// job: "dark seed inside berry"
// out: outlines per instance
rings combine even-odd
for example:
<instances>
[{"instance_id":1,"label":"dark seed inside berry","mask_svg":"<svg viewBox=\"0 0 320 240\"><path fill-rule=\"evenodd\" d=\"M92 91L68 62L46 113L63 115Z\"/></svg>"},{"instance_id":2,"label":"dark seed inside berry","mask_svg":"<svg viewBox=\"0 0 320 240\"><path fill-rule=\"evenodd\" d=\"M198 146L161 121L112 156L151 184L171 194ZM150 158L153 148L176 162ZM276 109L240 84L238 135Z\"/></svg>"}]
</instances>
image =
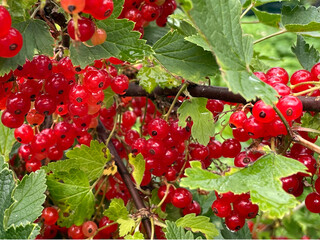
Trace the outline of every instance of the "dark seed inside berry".
<instances>
[{"instance_id":1,"label":"dark seed inside berry","mask_svg":"<svg viewBox=\"0 0 320 240\"><path fill-rule=\"evenodd\" d=\"M266 113L262 111L259 113L259 117L261 118L265 118L266 117Z\"/></svg>"},{"instance_id":2,"label":"dark seed inside berry","mask_svg":"<svg viewBox=\"0 0 320 240\"><path fill-rule=\"evenodd\" d=\"M17 139L20 143L22 140L19 136Z\"/></svg>"},{"instance_id":3,"label":"dark seed inside berry","mask_svg":"<svg viewBox=\"0 0 320 240\"><path fill-rule=\"evenodd\" d=\"M286 112L287 116L291 116L293 113L293 111L290 107Z\"/></svg>"},{"instance_id":4,"label":"dark seed inside berry","mask_svg":"<svg viewBox=\"0 0 320 240\"><path fill-rule=\"evenodd\" d=\"M76 101L80 103L81 102L83 101L81 97L77 97L79 98L76 98Z\"/></svg>"},{"instance_id":5,"label":"dark seed inside berry","mask_svg":"<svg viewBox=\"0 0 320 240\"><path fill-rule=\"evenodd\" d=\"M156 136L157 135L157 131L152 131L152 136Z\"/></svg>"},{"instance_id":6,"label":"dark seed inside berry","mask_svg":"<svg viewBox=\"0 0 320 240\"><path fill-rule=\"evenodd\" d=\"M105 17L108 17L110 15L111 11L109 8L104 14Z\"/></svg>"}]
</instances>

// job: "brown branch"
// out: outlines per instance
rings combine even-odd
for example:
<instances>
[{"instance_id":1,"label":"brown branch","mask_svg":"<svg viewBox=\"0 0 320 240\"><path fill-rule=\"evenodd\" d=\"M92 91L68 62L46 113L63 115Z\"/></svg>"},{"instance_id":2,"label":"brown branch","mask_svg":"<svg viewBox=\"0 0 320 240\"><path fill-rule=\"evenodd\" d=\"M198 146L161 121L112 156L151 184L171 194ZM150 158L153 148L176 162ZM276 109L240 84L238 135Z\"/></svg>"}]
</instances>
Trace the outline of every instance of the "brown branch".
<instances>
[{"instance_id":1,"label":"brown branch","mask_svg":"<svg viewBox=\"0 0 320 240\"><path fill-rule=\"evenodd\" d=\"M131 195L135 205L138 210L145 209L146 209L146 207L143 202L131 178L130 174L127 170L122 160L118 154L111 140L108 145L110 152L114 157L115 162L118 168L119 173L121 176ZM108 137L108 135L105 128L103 124L102 124L100 120L97 128L98 136L101 141L105 142ZM148 237L150 239L152 234L150 221L148 218L144 218L142 221Z\"/></svg>"},{"instance_id":2,"label":"brown branch","mask_svg":"<svg viewBox=\"0 0 320 240\"><path fill-rule=\"evenodd\" d=\"M216 99L234 103L241 103L245 104L248 103L241 95L233 93L227 89L229 88L223 87L209 86L193 84L189 84L187 89L192 97L204 97L210 99ZM129 96L133 97L144 96L148 97L152 99L156 98L158 96L175 96L179 92L180 88L164 89L157 87L150 95L141 87L135 83L130 83L129 88L124 96ZM303 105L303 111L313 111L320 112L320 97L299 96L298 98L302 101Z\"/></svg>"}]
</instances>

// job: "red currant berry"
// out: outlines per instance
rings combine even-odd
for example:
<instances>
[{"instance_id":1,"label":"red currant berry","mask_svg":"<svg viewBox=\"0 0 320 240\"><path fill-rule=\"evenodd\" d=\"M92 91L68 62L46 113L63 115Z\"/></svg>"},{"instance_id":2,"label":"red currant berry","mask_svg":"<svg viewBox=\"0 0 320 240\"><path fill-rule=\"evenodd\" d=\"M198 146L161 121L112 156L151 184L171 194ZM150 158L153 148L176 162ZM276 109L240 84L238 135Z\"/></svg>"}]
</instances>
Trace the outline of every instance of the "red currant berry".
<instances>
[{"instance_id":1,"label":"red currant berry","mask_svg":"<svg viewBox=\"0 0 320 240\"><path fill-rule=\"evenodd\" d=\"M300 92L308 89L314 86L310 84L305 84L295 87L294 86L294 85L299 84L304 82L308 82L312 81L312 76L310 72L306 70L298 70L291 76L290 81L291 85L293 85L293 92Z\"/></svg>"},{"instance_id":2,"label":"red currant berry","mask_svg":"<svg viewBox=\"0 0 320 240\"><path fill-rule=\"evenodd\" d=\"M82 232L85 236L89 238L93 236L96 232L98 228L96 223L92 221L88 221L84 223L83 222L82 228Z\"/></svg>"},{"instance_id":3,"label":"red currant berry","mask_svg":"<svg viewBox=\"0 0 320 240\"><path fill-rule=\"evenodd\" d=\"M166 203L170 203L172 200L173 194L175 190L174 189L172 185L171 184L168 190L168 193L165 200L163 201ZM157 193L160 200L162 200L165 196L166 191L167 187L166 185L162 185L158 190L158 193Z\"/></svg>"},{"instance_id":4,"label":"red currant berry","mask_svg":"<svg viewBox=\"0 0 320 240\"><path fill-rule=\"evenodd\" d=\"M201 212L201 207L199 203L193 200L188 206L183 209L183 215L191 214L192 213L196 214L196 216L200 214Z\"/></svg>"},{"instance_id":5,"label":"red currant berry","mask_svg":"<svg viewBox=\"0 0 320 240\"><path fill-rule=\"evenodd\" d=\"M303 106L301 101L297 97L291 96L285 96L281 98L277 104L277 107L284 116L288 121L294 120L298 118L302 115Z\"/></svg>"},{"instance_id":6,"label":"red currant berry","mask_svg":"<svg viewBox=\"0 0 320 240\"><path fill-rule=\"evenodd\" d=\"M156 139L163 139L168 135L170 128L168 124L165 120L159 118L151 121L148 125L148 131L149 135Z\"/></svg>"},{"instance_id":7,"label":"red currant berry","mask_svg":"<svg viewBox=\"0 0 320 240\"><path fill-rule=\"evenodd\" d=\"M256 120L263 123L267 123L272 122L275 118L276 113L275 113L274 109L270 106L265 104L262 100L259 100L259 101L255 103L253 109L252 108L252 113Z\"/></svg>"},{"instance_id":8,"label":"red currant berry","mask_svg":"<svg viewBox=\"0 0 320 240\"><path fill-rule=\"evenodd\" d=\"M241 145L239 141L235 139L228 139L224 141L222 145L222 153L223 157L229 158L233 158L239 154L241 150Z\"/></svg>"},{"instance_id":9,"label":"red currant berry","mask_svg":"<svg viewBox=\"0 0 320 240\"><path fill-rule=\"evenodd\" d=\"M63 9L67 12L71 14L75 14L80 12L84 9L86 1L84 0L61 0L60 2Z\"/></svg>"},{"instance_id":10,"label":"red currant berry","mask_svg":"<svg viewBox=\"0 0 320 240\"><path fill-rule=\"evenodd\" d=\"M230 202L226 201L222 199L218 199L214 201L211 207L215 215L221 218L223 218L227 216L231 213L231 206Z\"/></svg>"},{"instance_id":11,"label":"red currant berry","mask_svg":"<svg viewBox=\"0 0 320 240\"><path fill-rule=\"evenodd\" d=\"M68 236L72 239L84 239L85 237L83 233L82 232L82 227L80 226L72 225L68 230Z\"/></svg>"},{"instance_id":12,"label":"red currant berry","mask_svg":"<svg viewBox=\"0 0 320 240\"><path fill-rule=\"evenodd\" d=\"M213 140L211 141L210 141L208 145L209 151L209 157L212 158L217 159L221 157L222 155L222 145L219 141Z\"/></svg>"},{"instance_id":13,"label":"red currant berry","mask_svg":"<svg viewBox=\"0 0 320 240\"><path fill-rule=\"evenodd\" d=\"M118 225L119 224L115 223L107 217L105 215L104 218L103 216L99 222L99 228L101 228L105 226L108 226L108 227L105 228L100 231L105 235L110 235L112 233L117 231ZM111 225L109 226L107 225Z\"/></svg>"},{"instance_id":14,"label":"red currant berry","mask_svg":"<svg viewBox=\"0 0 320 240\"><path fill-rule=\"evenodd\" d=\"M34 136L34 134L33 130L30 125L24 124L18 128L15 129L14 134L15 138L21 143L26 144L31 142Z\"/></svg>"},{"instance_id":15,"label":"red currant berry","mask_svg":"<svg viewBox=\"0 0 320 240\"><path fill-rule=\"evenodd\" d=\"M90 19L83 17L79 19L78 20L78 24L79 36L76 36L76 33L74 25L74 21L72 20L69 21L67 29L70 36L73 40L79 40L82 42L88 41L93 35L95 31L95 24Z\"/></svg>"},{"instance_id":16,"label":"red currant berry","mask_svg":"<svg viewBox=\"0 0 320 240\"><path fill-rule=\"evenodd\" d=\"M229 230L230 229L232 231L237 231L241 229L244 226L245 222L245 218L241 217L239 214L234 211L232 211L230 215L228 215L225 219L225 223Z\"/></svg>"},{"instance_id":17,"label":"red currant berry","mask_svg":"<svg viewBox=\"0 0 320 240\"><path fill-rule=\"evenodd\" d=\"M23 38L21 34L18 30L14 28L10 28L9 33L0 39L0 57L6 58L10 58L13 57L19 53L23 45Z\"/></svg>"},{"instance_id":18,"label":"red currant berry","mask_svg":"<svg viewBox=\"0 0 320 240\"><path fill-rule=\"evenodd\" d=\"M234 129L235 128L241 128L243 127L243 123L247 118L246 113L243 111L238 111L233 113L232 113L229 119L229 123L230 127Z\"/></svg>"},{"instance_id":19,"label":"red currant berry","mask_svg":"<svg viewBox=\"0 0 320 240\"><path fill-rule=\"evenodd\" d=\"M294 192L296 192L298 189L300 180L298 179L296 175L292 175L284 178L281 178L282 184L282 188L287 192L291 194Z\"/></svg>"},{"instance_id":20,"label":"red currant berry","mask_svg":"<svg viewBox=\"0 0 320 240\"><path fill-rule=\"evenodd\" d=\"M305 204L308 210L313 213L320 213L320 195L317 193L313 192L309 194L308 194L305 200Z\"/></svg>"},{"instance_id":21,"label":"red currant berry","mask_svg":"<svg viewBox=\"0 0 320 240\"><path fill-rule=\"evenodd\" d=\"M45 208L42 212L42 218L43 218L46 225L52 225L56 223L59 217L58 211L54 208L52 207L49 207Z\"/></svg>"},{"instance_id":22,"label":"red currant berry","mask_svg":"<svg viewBox=\"0 0 320 240\"><path fill-rule=\"evenodd\" d=\"M289 80L289 76L286 70L282 68L278 67L274 67L276 68L272 68L266 73L267 79L268 79L275 76L276 77L277 77L281 78L282 82L282 83L287 84Z\"/></svg>"},{"instance_id":23,"label":"red currant berry","mask_svg":"<svg viewBox=\"0 0 320 240\"><path fill-rule=\"evenodd\" d=\"M117 94L122 95L125 93L129 86L129 80L127 76L122 74L120 75L119 75L112 80L111 85L110 85L112 90Z\"/></svg>"},{"instance_id":24,"label":"red currant berry","mask_svg":"<svg viewBox=\"0 0 320 240\"><path fill-rule=\"evenodd\" d=\"M184 208L191 204L192 200L192 195L187 189L183 188L176 188L174 192L172 198L172 203L175 207L180 208Z\"/></svg>"},{"instance_id":25,"label":"red currant berry","mask_svg":"<svg viewBox=\"0 0 320 240\"><path fill-rule=\"evenodd\" d=\"M0 20L1 24L0 33L0 38L4 37L8 34L11 27L12 20L10 14L6 8L2 6L0 6Z\"/></svg>"}]
</instances>

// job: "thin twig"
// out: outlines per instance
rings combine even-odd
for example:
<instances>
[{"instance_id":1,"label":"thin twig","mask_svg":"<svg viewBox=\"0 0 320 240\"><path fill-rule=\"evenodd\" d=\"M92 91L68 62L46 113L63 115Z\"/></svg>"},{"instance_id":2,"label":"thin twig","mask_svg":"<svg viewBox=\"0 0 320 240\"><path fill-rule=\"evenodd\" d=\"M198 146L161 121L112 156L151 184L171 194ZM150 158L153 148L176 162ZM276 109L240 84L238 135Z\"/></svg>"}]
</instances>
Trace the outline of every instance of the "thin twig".
<instances>
[{"instance_id":1,"label":"thin twig","mask_svg":"<svg viewBox=\"0 0 320 240\"><path fill-rule=\"evenodd\" d=\"M253 6L254 8L255 2L254 0L248 7L245 11L244 10L240 17L241 20L249 11L250 11Z\"/></svg>"},{"instance_id":2,"label":"thin twig","mask_svg":"<svg viewBox=\"0 0 320 240\"><path fill-rule=\"evenodd\" d=\"M280 30L280 31L269 35L259 39L253 42L253 44L256 44L268 39L282 34L287 32L287 30L285 29L284 29Z\"/></svg>"}]
</instances>

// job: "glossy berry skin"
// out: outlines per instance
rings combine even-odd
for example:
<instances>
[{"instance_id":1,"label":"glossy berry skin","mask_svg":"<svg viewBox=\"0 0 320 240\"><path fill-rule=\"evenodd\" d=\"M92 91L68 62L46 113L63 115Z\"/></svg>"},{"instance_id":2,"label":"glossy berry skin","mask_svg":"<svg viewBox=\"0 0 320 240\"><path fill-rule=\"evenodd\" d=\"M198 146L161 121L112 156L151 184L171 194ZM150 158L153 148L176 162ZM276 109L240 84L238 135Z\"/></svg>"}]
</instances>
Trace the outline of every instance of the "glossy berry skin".
<instances>
[{"instance_id":1,"label":"glossy berry skin","mask_svg":"<svg viewBox=\"0 0 320 240\"><path fill-rule=\"evenodd\" d=\"M98 28L97 28L94 34L91 39L91 41L94 46L99 45L105 42L107 38L107 35L104 29Z\"/></svg>"},{"instance_id":2,"label":"glossy berry skin","mask_svg":"<svg viewBox=\"0 0 320 240\"><path fill-rule=\"evenodd\" d=\"M225 223L229 230L230 229L232 231L237 231L241 229L244 226L245 222L245 218L241 217L239 214L234 211L232 211L230 215L228 215L225 219Z\"/></svg>"},{"instance_id":3,"label":"glossy berry skin","mask_svg":"<svg viewBox=\"0 0 320 240\"><path fill-rule=\"evenodd\" d=\"M237 168L238 167L242 168L247 166L251 163L255 161L254 160L251 155L250 153L242 152L240 152L234 159L234 164Z\"/></svg>"},{"instance_id":4,"label":"glossy berry skin","mask_svg":"<svg viewBox=\"0 0 320 240\"><path fill-rule=\"evenodd\" d=\"M122 74L120 74L112 80L111 85L110 85L112 90L117 94L122 95L125 93L129 86L129 80L127 76Z\"/></svg>"},{"instance_id":5,"label":"glossy berry skin","mask_svg":"<svg viewBox=\"0 0 320 240\"><path fill-rule=\"evenodd\" d=\"M136 122L137 117L135 113L131 111L127 111L123 113L122 119L122 123L123 127L128 128L126 129L130 129Z\"/></svg>"},{"instance_id":6,"label":"glossy berry skin","mask_svg":"<svg viewBox=\"0 0 320 240\"><path fill-rule=\"evenodd\" d=\"M33 130L30 125L24 124L18 128L15 129L14 134L15 138L21 143L26 144L31 142L34 136Z\"/></svg>"},{"instance_id":7,"label":"glossy berry skin","mask_svg":"<svg viewBox=\"0 0 320 240\"><path fill-rule=\"evenodd\" d=\"M45 224L48 225L52 225L56 223L59 217L58 211L55 208L51 207L46 207L48 208L44 208L42 212L42 215L41 215L44 220Z\"/></svg>"},{"instance_id":8,"label":"glossy berry skin","mask_svg":"<svg viewBox=\"0 0 320 240\"><path fill-rule=\"evenodd\" d=\"M6 102L7 110L11 113L16 115L20 115L24 116L30 109L31 104L30 101L27 96L20 92L18 92L11 94L7 99L7 104Z\"/></svg>"},{"instance_id":9,"label":"glossy berry skin","mask_svg":"<svg viewBox=\"0 0 320 240\"><path fill-rule=\"evenodd\" d=\"M316 179L314 186L315 184L315 190L318 192L316 193L320 193L320 178L318 177L317 181Z\"/></svg>"},{"instance_id":10,"label":"glossy berry skin","mask_svg":"<svg viewBox=\"0 0 320 240\"><path fill-rule=\"evenodd\" d=\"M298 161L302 163L308 168L307 172L311 173L313 176L316 172L317 168L317 163L314 157L310 155L300 155L302 156L298 157ZM310 175L304 174L301 175L305 176L309 176Z\"/></svg>"},{"instance_id":11,"label":"glossy berry skin","mask_svg":"<svg viewBox=\"0 0 320 240\"><path fill-rule=\"evenodd\" d=\"M246 113L243 111L238 111L233 113L232 113L229 119L229 123L230 127L234 129L235 128L241 128L243 127L243 123L247 118Z\"/></svg>"},{"instance_id":12,"label":"glossy berry skin","mask_svg":"<svg viewBox=\"0 0 320 240\"><path fill-rule=\"evenodd\" d=\"M297 177L296 175L292 175L284 178L281 178L282 184L282 188L287 192L291 194L292 194L292 193L297 191L299 187L299 181L300 181Z\"/></svg>"},{"instance_id":13,"label":"glossy berry skin","mask_svg":"<svg viewBox=\"0 0 320 240\"><path fill-rule=\"evenodd\" d=\"M248 219L255 218L258 213L259 208L257 204L253 204L250 200L241 198L238 198L233 204L234 209L240 216Z\"/></svg>"},{"instance_id":14,"label":"glossy berry skin","mask_svg":"<svg viewBox=\"0 0 320 240\"><path fill-rule=\"evenodd\" d=\"M30 172L34 172L40 169L41 167L42 166L40 161L27 161L25 165L26 171L30 173Z\"/></svg>"},{"instance_id":15,"label":"glossy berry skin","mask_svg":"<svg viewBox=\"0 0 320 240\"><path fill-rule=\"evenodd\" d=\"M114 232L117 231L118 225L119 224L115 223L108 227L107 227L100 231L105 235L109 235ZM108 218L109 217L103 216L99 222L99 228L101 228L107 225L109 225L114 222Z\"/></svg>"},{"instance_id":16,"label":"glossy berry skin","mask_svg":"<svg viewBox=\"0 0 320 240\"><path fill-rule=\"evenodd\" d=\"M282 83L277 83L270 85L277 91L280 96L284 96L292 94L291 93L291 88L288 86Z\"/></svg>"},{"instance_id":17,"label":"glossy berry skin","mask_svg":"<svg viewBox=\"0 0 320 240\"><path fill-rule=\"evenodd\" d=\"M18 30L14 28L10 28L9 33L0 39L0 57L5 58L9 58L13 57L19 53L23 45L23 38L21 34Z\"/></svg>"},{"instance_id":18,"label":"glossy berry skin","mask_svg":"<svg viewBox=\"0 0 320 240\"><path fill-rule=\"evenodd\" d=\"M98 8L93 9L91 12L92 16L96 19L100 20L104 20L108 18L112 13L114 8L114 4L113 0L102 0L98 1L95 2L99 3L95 6Z\"/></svg>"},{"instance_id":19,"label":"glossy berry skin","mask_svg":"<svg viewBox=\"0 0 320 240\"><path fill-rule=\"evenodd\" d=\"M82 232L85 236L89 238L93 236L96 232L98 228L96 223L92 221L88 221L84 223L83 222L82 228Z\"/></svg>"},{"instance_id":20,"label":"glossy berry skin","mask_svg":"<svg viewBox=\"0 0 320 240\"><path fill-rule=\"evenodd\" d=\"M45 79L49 77L51 75L52 71L52 63L51 59L47 56L43 55L36 55L31 62L32 68L33 68L32 75L35 79Z\"/></svg>"},{"instance_id":21,"label":"glossy berry skin","mask_svg":"<svg viewBox=\"0 0 320 240\"><path fill-rule=\"evenodd\" d=\"M36 98L35 103L35 108L38 112L46 115L50 115L55 112L57 105L56 99L52 96L46 93L43 93Z\"/></svg>"},{"instance_id":22,"label":"glossy berry skin","mask_svg":"<svg viewBox=\"0 0 320 240\"><path fill-rule=\"evenodd\" d=\"M222 199L218 199L214 201L211 207L213 212L215 213L215 215L221 218L223 218L229 215L230 214L232 209L231 208L230 202L226 201L225 201Z\"/></svg>"},{"instance_id":23,"label":"glossy berry skin","mask_svg":"<svg viewBox=\"0 0 320 240\"><path fill-rule=\"evenodd\" d=\"M11 27L12 20L10 14L6 8L2 6L0 6L0 21L1 25L0 32L0 39L8 34Z\"/></svg>"},{"instance_id":24,"label":"glossy berry skin","mask_svg":"<svg viewBox=\"0 0 320 240\"><path fill-rule=\"evenodd\" d=\"M172 198L172 203L175 207L180 208L184 208L191 204L192 200L192 195L187 189L183 188L176 188L174 192Z\"/></svg>"},{"instance_id":25,"label":"glossy berry skin","mask_svg":"<svg viewBox=\"0 0 320 240\"><path fill-rule=\"evenodd\" d=\"M160 159L164 156L165 152L165 147L162 141L150 138L149 140L148 138L146 145L147 157L155 158L156 159Z\"/></svg>"},{"instance_id":26,"label":"glossy berry skin","mask_svg":"<svg viewBox=\"0 0 320 240\"><path fill-rule=\"evenodd\" d=\"M285 84L287 84L289 80L289 76L286 70L282 68L278 67L274 67L276 68L272 68L266 73L267 79L268 79L272 77L278 77L280 78L282 83Z\"/></svg>"},{"instance_id":27,"label":"glossy berry skin","mask_svg":"<svg viewBox=\"0 0 320 240\"><path fill-rule=\"evenodd\" d=\"M85 87L82 85L77 84L72 87L69 93L69 99L71 103L78 105L86 104L88 102L89 96L89 95Z\"/></svg>"},{"instance_id":28,"label":"glossy berry skin","mask_svg":"<svg viewBox=\"0 0 320 240\"><path fill-rule=\"evenodd\" d=\"M61 0L60 2L63 9L67 12L71 14L75 14L81 12L85 7L86 0Z\"/></svg>"},{"instance_id":29,"label":"glossy berry skin","mask_svg":"<svg viewBox=\"0 0 320 240\"><path fill-rule=\"evenodd\" d=\"M300 117L302 113L303 107L302 102L297 97L291 96L283 96L279 101L276 106L287 120L288 121L294 120Z\"/></svg>"},{"instance_id":30,"label":"glossy berry skin","mask_svg":"<svg viewBox=\"0 0 320 240\"><path fill-rule=\"evenodd\" d=\"M166 203L170 203L172 200L173 194L175 190L174 189L172 185L170 185L166 199L163 201ZM166 191L167 187L166 185L163 185L159 187L158 192L157 194L160 200L162 200L165 196Z\"/></svg>"},{"instance_id":31,"label":"glossy berry skin","mask_svg":"<svg viewBox=\"0 0 320 240\"><path fill-rule=\"evenodd\" d=\"M275 113L274 109L270 106L265 104L262 100L259 100L259 101L255 103L253 109L252 108L252 113L256 120L262 123L267 123L272 122L275 118L276 113Z\"/></svg>"},{"instance_id":32,"label":"glossy berry skin","mask_svg":"<svg viewBox=\"0 0 320 240\"><path fill-rule=\"evenodd\" d=\"M261 72L254 72L254 75L264 82L267 82L267 78L265 73Z\"/></svg>"},{"instance_id":33,"label":"glossy berry skin","mask_svg":"<svg viewBox=\"0 0 320 240\"><path fill-rule=\"evenodd\" d=\"M248 134L251 138L256 139L262 137L263 137L265 132L263 123L259 122L253 117L252 118L248 118L244 123L243 127L244 129Z\"/></svg>"},{"instance_id":34,"label":"glossy berry skin","mask_svg":"<svg viewBox=\"0 0 320 240\"><path fill-rule=\"evenodd\" d=\"M249 134L247 134L249 133L245 131L244 128L236 128L238 129L233 129L233 134L234 138L240 142L245 142L249 140L250 138Z\"/></svg>"},{"instance_id":35,"label":"glossy berry skin","mask_svg":"<svg viewBox=\"0 0 320 240\"><path fill-rule=\"evenodd\" d=\"M95 31L95 24L90 19L83 17L82 18L78 20L79 37L78 35L76 39L74 23L74 21L72 20L69 21L67 29L70 36L73 40L79 40L82 42L88 41L93 35Z\"/></svg>"},{"instance_id":36,"label":"glossy berry skin","mask_svg":"<svg viewBox=\"0 0 320 240\"><path fill-rule=\"evenodd\" d=\"M223 111L224 107L224 105L222 101L213 99L208 99L206 107L209 111L211 111L214 116L216 116Z\"/></svg>"},{"instance_id":37,"label":"glossy berry skin","mask_svg":"<svg viewBox=\"0 0 320 240\"><path fill-rule=\"evenodd\" d=\"M198 144L200 145L196 145L190 152L191 158L195 160L204 160L209 154L209 149L205 146Z\"/></svg>"},{"instance_id":38,"label":"glossy berry skin","mask_svg":"<svg viewBox=\"0 0 320 240\"><path fill-rule=\"evenodd\" d=\"M82 227L80 226L72 225L68 230L68 236L72 239L84 239L85 237L83 233L82 232Z\"/></svg>"},{"instance_id":39,"label":"glossy berry skin","mask_svg":"<svg viewBox=\"0 0 320 240\"><path fill-rule=\"evenodd\" d=\"M305 204L308 210L313 213L320 213L320 195L317 193L313 192L309 194L308 194L305 200Z\"/></svg>"},{"instance_id":40,"label":"glossy berry skin","mask_svg":"<svg viewBox=\"0 0 320 240\"><path fill-rule=\"evenodd\" d=\"M160 6L158 6L154 4L144 4L141 9L141 12L143 19L150 22L156 20L160 15L161 11L159 7Z\"/></svg>"},{"instance_id":41,"label":"glossy berry skin","mask_svg":"<svg viewBox=\"0 0 320 240\"><path fill-rule=\"evenodd\" d=\"M211 140L213 141L210 141L208 145L209 151L209 157L212 158L217 159L221 157L222 155L222 144L220 142L216 140Z\"/></svg>"},{"instance_id":42,"label":"glossy berry skin","mask_svg":"<svg viewBox=\"0 0 320 240\"><path fill-rule=\"evenodd\" d=\"M98 71L90 71L86 73L83 79L83 85L91 92L96 92L103 89L104 88L105 80L105 76L102 72Z\"/></svg>"},{"instance_id":43,"label":"glossy berry skin","mask_svg":"<svg viewBox=\"0 0 320 240\"><path fill-rule=\"evenodd\" d=\"M183 215L191 214L192 213L196 214L196 216L200 214L201 212L201 207L199 203L193 200L188 206L183 209Z\"/></svg>"},{"instance_id":44,"label":"glossy berry skin","mask_svg":"<svg viewBox=\"0 0 320 240\"><path fill-rule=\"evenodd\" d=\"M1 118L2 124L9 128L16 128L20 127L23 123L24 121L24 117L23 115L19 115L13 114L6 110L2 113L2 114Z\"/></svg>"},{"instance_id":45,"label":"glossy berry skin","mask_svg":"<svg viewBox=\"0 0 320 240\"><path fill-rule=\"evenodd\" d=\"M237 156L237 154L239 154L241 150L241 145L239 141L235 139L226 139L222 144L222 153L223 157L229 158L233 158Z\"/></svg>"},{"instance_id":46,"label":"glossy berry skin","mask_svg":"<svg viewBox=\"0 0 320 240\"><path fill-rule=\"evenodd\" d=\"M167 122L163 119L158 118L151 121L148 125L148 131L149 135L155 139L163 139L168 135L170 128Z\"/></svg>"},{"instance_id":47,"label":"glossy berry skin","mask_svg":"<svg viewBox=\"0 0 320 240\"><path fill-rule=\"evenodd\" d=\"M319 81L320 79L320 63L318 63L314 65L311 70L312 81Z\"/></svg>"},{"instance_id":48,"label":"glossy berry skin","mask_svg":"<svg viewBox=\"0 0 320 240\"><path fill-rule=\"evenodd\" d=\"M290 81L291 85L295 85L300 83L312 81L312 76L310 72L306 70L298 70L291 76ZM308 84L303 84L303 85L293 88L293 92L300 92L308 89L314 85Z\"/></svg>"}]
</instances>

